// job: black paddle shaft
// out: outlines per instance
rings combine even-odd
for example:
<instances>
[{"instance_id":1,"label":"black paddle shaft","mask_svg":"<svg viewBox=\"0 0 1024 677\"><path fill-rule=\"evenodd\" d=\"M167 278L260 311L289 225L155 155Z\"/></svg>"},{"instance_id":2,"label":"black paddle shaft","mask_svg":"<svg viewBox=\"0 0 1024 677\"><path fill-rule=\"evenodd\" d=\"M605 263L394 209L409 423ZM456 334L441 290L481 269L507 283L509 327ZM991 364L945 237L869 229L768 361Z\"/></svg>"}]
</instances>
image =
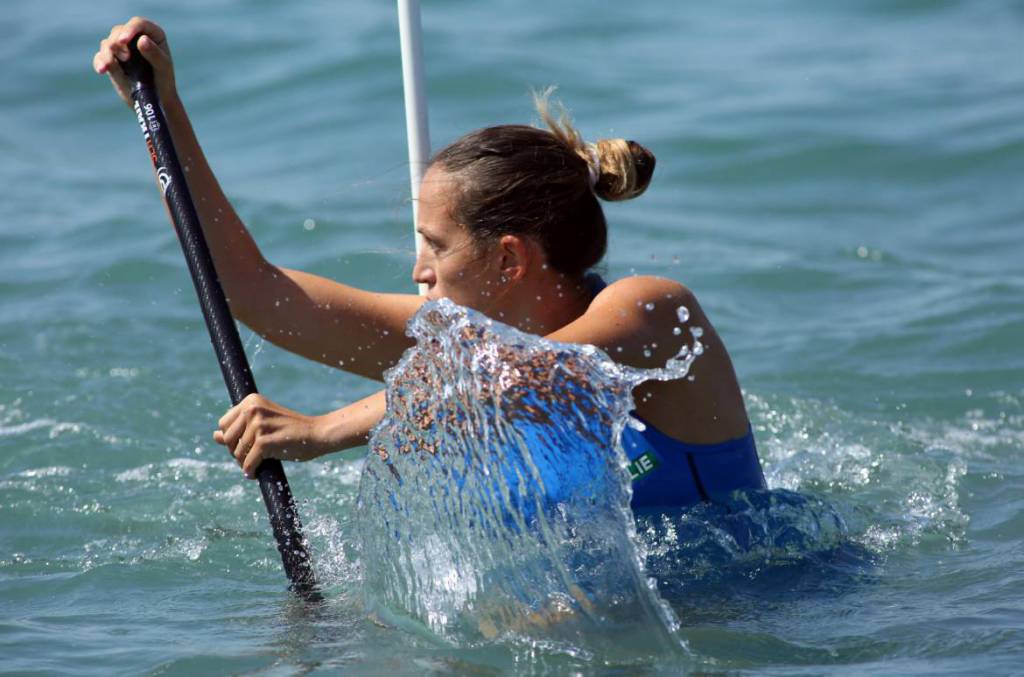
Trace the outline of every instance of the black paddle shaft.
<instances>
[{"instance_id":1,"label":"black paddle shaft","mask_svg":"<svg viewBox=\"0 0 1024 677\"><path fill-rule=\"evenodd\" d=\"M232 403L236 404L257 390L239 335L221 286L158 99L151 65L138 51L136 37L132 42L130 59L120 64L132 85L131 92L137 117L189 268L210 336ZM315 577L302 533L301 522L281 462L276 459L264 459L256 473L286 574L293 589L301 593L315 592Z\"/></svg>"}]
</instances>

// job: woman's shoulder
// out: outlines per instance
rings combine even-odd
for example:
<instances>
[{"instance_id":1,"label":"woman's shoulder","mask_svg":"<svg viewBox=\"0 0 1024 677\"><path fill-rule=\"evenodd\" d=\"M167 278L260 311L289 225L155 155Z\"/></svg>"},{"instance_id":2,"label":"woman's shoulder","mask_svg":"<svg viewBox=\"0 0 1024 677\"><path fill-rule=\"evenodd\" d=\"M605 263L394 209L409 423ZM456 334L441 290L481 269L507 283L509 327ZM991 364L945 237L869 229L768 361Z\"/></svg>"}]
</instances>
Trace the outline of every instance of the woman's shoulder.
<instances>
[{"instance_id":1,"label":"woman's shoulder","mask_svg":"<svg viewBox=\"0 0 1024 677\"><path fill-rule=\"evenodd\" d=\"M656 276L632 276L609 283L598 292L582 316L551 336L557 340L598 345L618 361L631 365L647 367L660 366L677 353L684 339L683 333L675 329L689 319L702 316L696 298L687 286L678 281Z\"/></svg>"},{"instance_id":2,"label":"woman's shoulder","mask_svg":"<svg viewBox=\"0 0 1024 677\"><path fill-rule=\"evenodd\" d=\"M616 280L606 284L595 296L588 311L606 312L612 310L654 319L661 313L651 317L650 313L660 310L672 310L672 318L676 316L675 310L682 304L695 303L696 298L691 289L681 282L665 277L646 275L635 275Z\"/></svg>"}]
</instances>

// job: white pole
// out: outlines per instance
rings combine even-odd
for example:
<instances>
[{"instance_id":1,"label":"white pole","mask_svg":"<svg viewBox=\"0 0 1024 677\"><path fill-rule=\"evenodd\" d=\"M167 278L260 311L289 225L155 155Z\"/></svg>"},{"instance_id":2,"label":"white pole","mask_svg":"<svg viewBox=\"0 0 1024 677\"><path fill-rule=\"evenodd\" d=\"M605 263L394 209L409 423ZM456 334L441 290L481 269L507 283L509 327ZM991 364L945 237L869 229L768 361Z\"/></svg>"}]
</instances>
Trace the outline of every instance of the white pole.
<instances>
[{"instance_id":1,"label":"white pole","mask_svg":"<svg viewBox=\"0 0 1024 677\"><path fill-rule=\"evenodd\" d=\"M398 0L398 8L408 149L414 228L415 249L418 257L421 247L421 238L415 232L420 184L430 156L430 147L426 97L424 83L423 56L419 0ZM421 295L426 292L425 285L420 284L418 289Z\"/></svg>"}]
</instances>

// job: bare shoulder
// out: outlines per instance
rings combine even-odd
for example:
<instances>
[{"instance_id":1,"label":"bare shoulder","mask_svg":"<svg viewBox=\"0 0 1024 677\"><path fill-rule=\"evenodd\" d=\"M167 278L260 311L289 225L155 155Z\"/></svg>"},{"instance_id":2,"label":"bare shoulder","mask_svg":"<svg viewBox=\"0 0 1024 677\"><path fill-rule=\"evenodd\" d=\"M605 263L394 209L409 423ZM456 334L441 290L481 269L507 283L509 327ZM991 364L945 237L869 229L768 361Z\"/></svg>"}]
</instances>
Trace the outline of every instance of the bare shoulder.
<instances>
[{"instance_id":1,"label":"bare shoulder","mask_svg":"<svg viewBox=\"0 0 1024 677\"><path fill-rule=\"evenodd\" d=\"M728 351L692 291L685 284L665 278L647 276L625 278L610 285L597 296L583 317L591 317L591 334L606 339L601 345L612 358L621 363L642 367L662 367L685 347L694 350L693 340L701 343L700 358L692 363L689 373L695 381L647 382L634 392L639 414L663 432L677 439L698 443L714 443L744 435L749 425L741 392Z\"/></svg>"},{"instance_id":2,"label":"bare shoulder","mask_svg":"<svg viewBox=\"0 0 1024 677\"><path fill-rule=\"evenodd\" d=\"M650 311L649 305L668 307L673 303L695 300L693 292L683 283L667 278L655 276L630 276L611 283L598 294L591 303L591 309L606 313L610 310L619 310L633 312L637 310Z\"/></svg>"},{"instance_id":3,"label":"bare shoulder","mask_svg":"<svg viewBox=\"0 0 1024 677\"><path fill-rule=\"evenodd\" d=\"M704 318L695 294L688 286L675 280L653 276L633 276L618 280L609 285L596 296L585 314L599 321L615 321L624 323L634 331L641 331L659 333L667 331L680 324L680 317Z\"/></svg>"},{"instance_id":4,"label":"bare shoulder","mask_svg":"<svg viewBox=\"0 0 1024 677\"><path fill-rule=\"evenodd\" d=\"M596 296L584 314L577 320L550 336L557 340L598 345L618 361L636 366L663 366L666 360L676 354L682 344L683 338L675 329L682 323L680 307L686 309L682 316L691 318L702 316L694 294L686 285L671 279L653 276L634 276L619 280L609 285Z\"/></svg>"}]
</instances>

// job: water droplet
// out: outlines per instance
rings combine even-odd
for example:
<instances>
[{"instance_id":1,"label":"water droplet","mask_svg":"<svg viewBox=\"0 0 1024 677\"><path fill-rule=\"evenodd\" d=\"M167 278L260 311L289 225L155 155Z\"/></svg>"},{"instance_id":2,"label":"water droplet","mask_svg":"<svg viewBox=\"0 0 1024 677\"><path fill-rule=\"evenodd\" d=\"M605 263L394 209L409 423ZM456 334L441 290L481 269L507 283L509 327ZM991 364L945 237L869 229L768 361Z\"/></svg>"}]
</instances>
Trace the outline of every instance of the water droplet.
<instances>
[{"instance_id":1,"label":"water droplet","mask_svg":"<svg viewBox=\"0 0 1024 677\"><path fill-rule=\"evenodd\" d=\"M869 254L868 248L862 245L857 247L856 253L858 257L863 258L867 258Z\"/></svg>"},{"instance_id":2,"label":"water droplet","mask_svg":"<svg viewBox=\"0 0 1024 677\"><path fill-rule=\"evenodd\" d=\"M703 329L700 327L691 327L690 330L691 335L696 339L702 338L703 334Z\"/></svg>"},{"instance_id":3,"label":"water droplet","mask_svg":"<svg viewBox=\"0 0 1024 677\"><path fill-rule=\"evenodd\" d=\"M673 328L673 335L678 336L682 334L682 328L677 326Z\"/></svg>"},{"instance_id":4,"label":"water droplet","mask_svg":"<svg viewBox=\"0 0 1024 677\"><path fill-rule=\"evenodd\" d=\"M643 353L644 357L649 358L652 356L651 350L646 348L643 351Z\"/></svg>"},{"instance_id":5,"label":"water droplet","mask_svg":"<svg viewBox=\"0 0 1024 677\"><path fill-rule=\"evenodd\" d=\"M653 311L655 307L654 303L653 302L649 302L644 305L645 310L649 311Z\"/></svg>"},{"instance_id":6,"label":"water droplet","mask_svg":"<svg viewBox=\"0 0 1024 677\"><path fill-rule=\"evenodd\" d=\"M688 309L684 306L680 306L677 310L677 317L681 323L685 323L689 320L690 314Z\"/></svg>"},{"instance_id":7,"label":"water droplet","mask_svg":"<svg viewBox=\"0 0 1024 677\"><path fill-rule=\"evenodd\" d=\"M303 223L303 228L307 231L311 231L315 229L316 225L315 220L311 218L306 218Z\"/></svg>"}]
</instances>

